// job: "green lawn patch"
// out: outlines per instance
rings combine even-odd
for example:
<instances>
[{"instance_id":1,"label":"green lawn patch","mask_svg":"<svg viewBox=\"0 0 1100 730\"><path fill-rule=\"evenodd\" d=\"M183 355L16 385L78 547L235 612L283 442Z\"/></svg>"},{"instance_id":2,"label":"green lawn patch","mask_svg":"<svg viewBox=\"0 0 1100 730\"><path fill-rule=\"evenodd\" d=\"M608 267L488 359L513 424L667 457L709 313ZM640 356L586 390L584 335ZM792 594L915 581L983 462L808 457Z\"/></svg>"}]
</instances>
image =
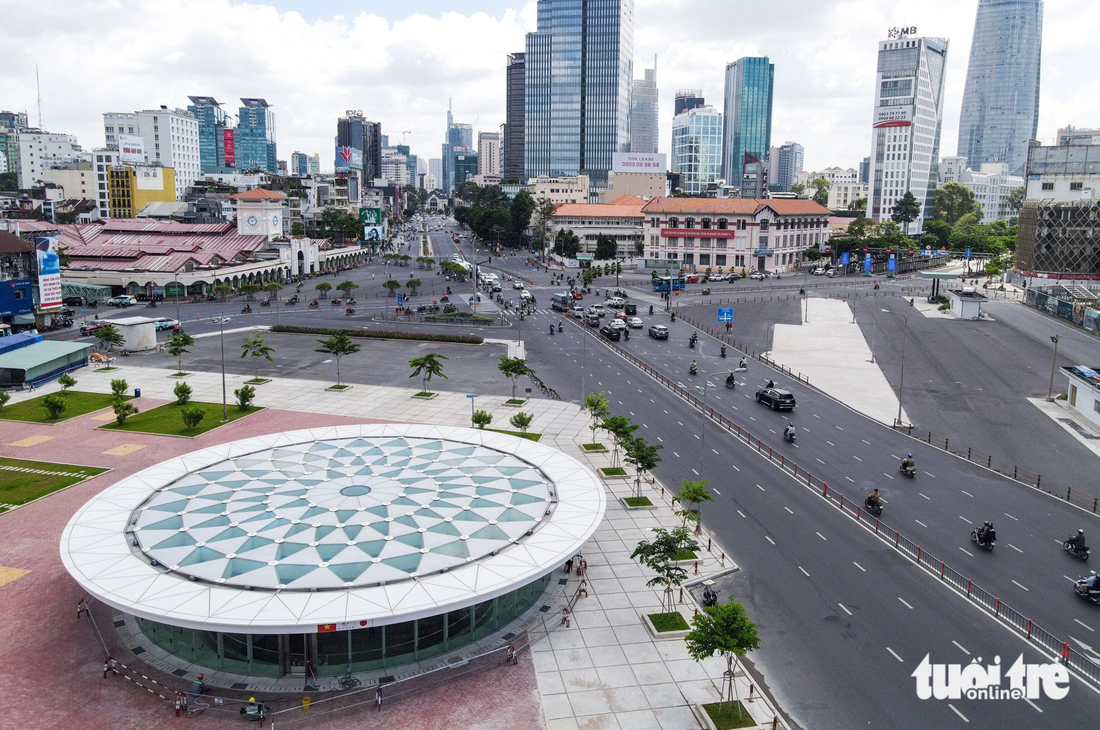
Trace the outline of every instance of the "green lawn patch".
<instances>
[{"instance_id":1,"label":"green lawn patch","mask_svg":"<svg viewBox=\"0 0 1100 730\"><path fill-rule=\"evenodd\" d=\"M247 381L246 380L246 384L253 385L259 385L271 382L271 378L265 378L261 377L259 378L254 378Z\"/></svg>"},{"instance_id":2,"label":"green lawn patch","mask_svg":"<svg viewBox=\"0 0 1100 730\"><path fill-rule=\"evenodd\" d=\"M326 388L326 390L333 391L344 391L349 389L353 386L350 385L342 384L340 385L333 385Z\"/></svg>"},{"instance_id":3,"label":"green lawn patch","mask_svg":"<svg viewBox=\"0 0 1100 730\"><path fill-rule=\"evenodd\" d=\"M187 377L191 375L193 373L183 372L178 372L170 375L169 377L178 378Z\"/></svg>"},{"instance_id":4,"label":"green lawn patch","mask_svg":"<svg viewBox=\"0 0 1100 730\"><path fill-rule=\"evenodd\" d=\"M688 631L690 627L682 615L678 612L660 613L647 614L657 632L684 631Z\"/></svg>"},{"instance_id":5,"label":"green lawn patch","mask_svg":"<svg viewBox=\"0 0 1100 730\"><path fill-rule=\"evenodd\" d=\"M522 438L536 442L540 441L542 434L507 430L497 429L484 429L487 430Z\"/></svg>"},{"instance_id":6,"label":"green lawn patch","mask_svg":"<svg viewBox=\"0 0 1100 730\"><path fill-rule=\"evenodd\" d=\"M507 405L524 405L527 401L524 399L508 399L506 402Z\"/></svg>"},{"instance_id":7,"label":"green lawn patch","mask_svg":"<svg viewBox=\"0 0 1100 730\"><path fill-rule=\"evenodd\" d=\"M101 468L6 458L0 458L0 480L0 504L21 505L109 470ZM39 474L22 470L62 472L58 474ZM0 508L1 513L7 508Z\"/></svg>"},{"instance_id":8,"label":"green lawn patch","mask_svg":"<svg viewBox=\"0 0 1100 730\"><path fill-rule=\"evenodd\" d=\"M416 393L413 397L425 399L429 399L435 397L436 393L428 391L423 391Z\"/></svg>"},{"instance_id":9,"label":"green lawn patch","mask_svg":"<svg viewBox=\"0 0 1100 730\"><path fill-rule=\"evenodd\" d=\"M109 407L114 399L111 393L94 393L70 390L57 393L65 398L67 406L59 419L53 421L48 419L48 413L42 402L46 395L17 403L12 403L0 409L0 419L45 423L57 423Z\"/></svg>"},{"instance_id":10,"label":"green lawn patch","mask_svg":"<svg viewBox=\"0 0 1100 730\"><path fill-rule=\"evenodd\" d=\"M679 548L673 555L672 561L685 561L694 560L698 557L696 553L690 549L686 548Z\"/></svg>"},{"instance_id":11,"label":"green lawn patch","mask_svg":"<svg viewBox=\"0 0 1100 730\"><path fill-rule=\"evenodd\" d=\"M626 471L619 467L604 467L606 468L601 468L601 472L606 476L626 476Z\"/></svg>"},{"instance_id":12,"label":"green lawn patch","mask_svg":"<svg viewBox=\"0 0 1100 730\"><path fill-rule=\"evenodd\" d=\"M582 448L587 451L605 451L606 447L600 443L590 443L588 444L581 444Z\"/></svg>"},{"instance_id":13,"label":"green lawn patch","mask_svg":"<svg viewBox=\"0 0 1100 730\"><path fill-rule=\"evenodd\" d=\"M441 342L445 342L461 344L481 344L485 341L479 336L442 333L405 332L388 330L373 330L347 329L349 336L357 338ZM342 328L332 328L310 327L291 325L276 325L269 330L274 333L306 334L321 336L326 336L339 332Z\"/></svg>"},{"instance_id":14,"label":"green lawn patch","mask_svg":"<svg viewBox=\"0 0 1100 730\"><path fill-rule=\"evenodd\" d=\"M495 321L494 318L463 311L441 314L431 314L423 316L426 321L449 322L457 322L474 324L489 323Z\"/></svg>"},{"instance_id":15,"label":"green lawn patch","mask_svg":"<svg viewBox=\"0 0 1100 730\"><path fill-rule=\"evenodd\" d=\"M634 507L648 507L654 505L648 497L643 496L641 497L627 497L623 500L627 506Z\"/></svg>"},{"instance_id":16,"label":"green lawn patch","mask_svg":"<svg viewBox=\"0 0 1100 730\"><path fill-rule=\"evenodd\" d=\"M175 402L141 412L128 418L123 426L119 427L116 422L100 426L101 429L190 437L194 437L214 429L222 425L222 404L197 402L192 401L187 405L199 408L206 414L194 430L187 430L180 414L182 407ZM230 404L228 409L229 423L264 409L257 407L253 407L246 411L239 410L236 405Z\"/></svg>"},{"instance_id":17,"label":"green lawn patch","mask_svg":"<svg viewBox=\"0 0 1100 730\"><path fill-rule=\"evenodd\" d=\"M721 703L712 703L701 705L718 730L734 730L740 728L748 728L757 726L744 706L740 701Z\"/></svg>"}]
</instances>

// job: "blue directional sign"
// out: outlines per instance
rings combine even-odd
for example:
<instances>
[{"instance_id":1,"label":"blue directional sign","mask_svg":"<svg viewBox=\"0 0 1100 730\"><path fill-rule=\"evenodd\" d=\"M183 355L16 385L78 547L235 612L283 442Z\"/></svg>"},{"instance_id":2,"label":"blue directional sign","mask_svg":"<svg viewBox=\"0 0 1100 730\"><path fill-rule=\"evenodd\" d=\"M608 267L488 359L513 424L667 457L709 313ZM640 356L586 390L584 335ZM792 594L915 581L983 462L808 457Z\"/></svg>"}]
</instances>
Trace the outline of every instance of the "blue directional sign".
<instances>
[{"instance_id":1,"label":"blue directional sign","mask_svg":"<svg viewBox=\"0 0 1100 730\"><path fill-rule=\"evenodd\" d=\"M896 261L893 257L887 261L887 270L890 272L896 272Z\"/></svg>"},{"instance_id":2,"label":"blue directional sign","mask_svg":"<svg viewBox=\"0 0 1100 730\"><path fill-rule=\"evenodd\" d=\"M399 292L397 295L398 301L398 306L402 306L404 299L404 294Z\"/></svg>"},{"instance_id":3,"label":"blue directional sign","mask_svg":"<svg viewBox=\"0 0 1100 730\"><path fill-rule=\"evenodd\" d=\"M728 322L732 323L734 320L734 309L732 308L717 308L717 320L719 323Z\"/></svg>"},{"instance_id":4,"label":"blue directional sign","mask_svg":"<svg viewBox=\"0 0 1100 730\"><path fill-rule=\"evenodd\" d=\"M864 257L863 266L864 271L870 272L872 270L873 264L872 256L868 254Z\"/></svg>"},{"instance_id":5,"label":"blue directional sign","mask_svg":"<svg viewBox=\"0 0 1100 730\"><path fill-rule=\"evenodd\" d=\"M846 266L850 264L850 253L848 252L841 253L840 264Z\"/></svg>"},{"instance_id":6,"label":"blue directional sign","mask_svg":"<svg viewBox=\"0 0 1100 730\"><path fill-rule=\"evenodd\" d=\"M966 248L965 251L965 258L969 260L970 259L972 258L972 249L970 248Z\"/></svg>"}]
</instances>

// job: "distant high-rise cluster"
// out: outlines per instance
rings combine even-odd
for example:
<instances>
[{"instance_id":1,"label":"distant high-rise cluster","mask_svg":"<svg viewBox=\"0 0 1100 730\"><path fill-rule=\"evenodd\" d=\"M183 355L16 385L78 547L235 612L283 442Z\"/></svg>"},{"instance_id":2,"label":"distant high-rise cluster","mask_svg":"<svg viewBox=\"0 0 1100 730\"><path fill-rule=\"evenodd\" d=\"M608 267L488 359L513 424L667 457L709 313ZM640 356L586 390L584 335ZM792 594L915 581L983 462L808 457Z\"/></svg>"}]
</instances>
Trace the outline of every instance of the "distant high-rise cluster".
<instances>
[{"instance_id":1,"label":"distant high-rise cluster","mask_svg":"<svg viewBox=\"0 0 1100 730\"><path fill-rule=\"evenodd\" d=\"M191 103L186 109L197 119L199 130L199 166L202 173L227 173L257 169L273 173L278 172L278 164L275 115L266 100L261 98L242 98L236 121L226 114L217 100L210 96L189 96Z\"/></svg>"}]
</instances>

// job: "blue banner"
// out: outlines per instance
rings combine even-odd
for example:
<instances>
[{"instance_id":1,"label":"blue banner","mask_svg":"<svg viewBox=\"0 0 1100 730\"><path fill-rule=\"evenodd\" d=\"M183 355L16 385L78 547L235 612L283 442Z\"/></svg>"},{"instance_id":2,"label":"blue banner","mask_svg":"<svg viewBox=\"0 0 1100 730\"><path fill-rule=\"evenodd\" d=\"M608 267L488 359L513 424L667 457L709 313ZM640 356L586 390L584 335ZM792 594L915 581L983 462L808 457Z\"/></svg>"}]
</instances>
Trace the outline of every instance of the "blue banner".
<instances>
[{"instance_id":1,"label":"blue banner","mask_svg":"<svg viewBox=\"0 0 1100 730\"><path fill-rule=\"evenodd\" d=\"M896 272L896 260L892 258L888 260L887 267L888 272Z\"/></svg>"}]
</instances>

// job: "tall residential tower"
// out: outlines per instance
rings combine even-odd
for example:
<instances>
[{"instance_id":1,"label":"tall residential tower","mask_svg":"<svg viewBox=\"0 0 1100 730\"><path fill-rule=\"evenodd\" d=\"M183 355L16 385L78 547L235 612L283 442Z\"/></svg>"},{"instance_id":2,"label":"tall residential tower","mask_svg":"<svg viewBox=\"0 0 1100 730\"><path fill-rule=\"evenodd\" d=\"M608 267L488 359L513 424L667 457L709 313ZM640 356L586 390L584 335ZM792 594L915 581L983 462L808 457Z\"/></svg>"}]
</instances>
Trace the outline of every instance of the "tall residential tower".
<instances>
[{"instance_id":1,"label":"tall residential tower","mask_svg":"<svg viewBox=\"0 0 1100 730\"><path fill-rule=\"evenodd\" d=\"M957 156L966 157L969 169L978 170L984 162L1005 163L1012 175L1022 175L1027 160L1028 142L1036 136L1038 119L1043 0L979 0L960 117Z\"/></svg>"}]
</instances>

